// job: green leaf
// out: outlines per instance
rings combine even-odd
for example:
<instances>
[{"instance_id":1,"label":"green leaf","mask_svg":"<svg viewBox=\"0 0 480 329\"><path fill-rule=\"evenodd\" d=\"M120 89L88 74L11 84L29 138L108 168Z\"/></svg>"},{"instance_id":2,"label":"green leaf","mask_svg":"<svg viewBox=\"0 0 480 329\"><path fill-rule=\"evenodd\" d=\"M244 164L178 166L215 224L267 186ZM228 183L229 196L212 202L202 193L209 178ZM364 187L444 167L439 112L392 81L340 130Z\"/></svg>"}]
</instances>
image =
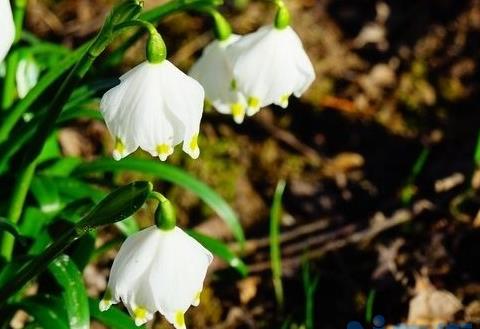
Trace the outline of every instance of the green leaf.
<instances>
[{"instance_id":1,"label":"green leaf","mask_svg":"<svg viewBox=\"0 0 480 329\"><path fill-rule=\"evenodd\" d=\"M97 299L89 298L89 305L91 316L105 325L109 328L114 329L131 329L146 328L143 326L137 327L132 319L128 315L121 311L117 307L113 306L108 310L103 312L99 311L99 300Z\"/></svg>"},{"instance_id":2,"label":"green leaf","mask_svg":"<svg viewBox=\"0 0 480 329\"><path fill-rule=\"evenodd\" d=\"M37 161L40 163L44 161L45 161L57 158L61 156L60 148L57 139L57 135L58 134L54 133L53 134L49 136L45 143Z\"/></svg>"},{"instance_id":3,"label":"green leaf","mask_svg":"<svg viewBox=\"0 0 480 329\"><path fill-rule=\"evenodd\" d=\"M187 233L194 238L199 242L207 249L214 254L219 257L240 273L244 277L248 275L248 268L245 264L236 254L231 251L229 247L220 241L216 239L207 236L192 230L188 230Z\"/></svg>"},{"instance_id":4,"label":"green leaf","mask_svg":"<svg viewBox=\"0 0 480 329\"><path fill-rule=\"evenodd\" d=\"M37 201L40 206L40 209L45 213L52 213L57 211L61 209L63 205L61 204L57 187L54 180L47 176L35 176L32 181L30 188L33 195Z\"/></svg>"},{"instance_id":5,"label":"green leaf","mask_svg":"<svg viewBox=\"0 0 480 329\"><path fill-rule=\"evenodd\" d=\"M77 118L87 119L91 119L101 121L103 121L103 117L100 111L86 107L85 108L81 107L77 108L73 108L66 110L63 111L57 121L57 125L62 125L72 120L79 119Z\"/></svg>"},{"instance_id":6,"label":"green leaf","mask_svg":"<svg viewBox=\"0 0 480 329\"><path fill-rule=\"evenodd\" d=\"M41 169L41 172L46 175L51 176L68 177L78 165L82 162L82 158L72 157L62 157L55 160L49 163L46 167Z\"/></svg>"},{"instance_id":7,"label":"green leaf","mask_svg":"<svg viewBox=\"0 0 480 329\"><path fill-rule=\"evenodd\" d=\"M19 229L23 235L36 239L38 238L38 234L42 231L43 226L49 223L55 215L46 214L39 209L34 207L27 207L24 211L22 216L22 220L19 225Z\"/></svg>"},{"instance_id":8,"label":"green leaf","mask_svg":"<svg viewBox=\"0 0 480 329\"><path fill-rule=\"evenodd\" d=\"M74 242L69 251L71 259L72 259L79 270L83 270L87 266L91 259L94 251L95 251L95 247L96 231L93 231L88 233L79 239L75 242Z\"/></svg>"},{"instance_id":9,"label":"green leaf","mask_svg":"<svg viewBox=\"0 0 480 329\"><path fill-rule=\"evenodd\" d=\"M273 284L277 302L281 307L283 304L284 298L282 280L282 272L280 240L280 224L282 212L282 199L285 188L285 181L282 180L277 183L270 212L270 231L269 235L270 239L270 252Z\"/></svg>"},{"instance_id":10,"label":"green leaf","mask_svg":"<svg viewBox=\"0 0 480 329\"><path fill-rule=\"evenodd\" d=\"M150 182L142 181L137 181L121 187L112 192L93 208L76 226L78 229L87 230L100 226L117 222L122 220L130 216L143 206L153 187Z\"/></svg>"},{"instance_id":11,"label":"green leaf","mask_svg":"<svg viewBox=\"0 0 480 329\"><path fill-rule=\"evenodd\" d=\"M100 189L73 177L51 177L55 183L60 195L65 202L69 202L75 200L88 197L90 199L96 202L98 202L106 196L106 192L101 190Z\"/></svg>"},{"instance_id":12,"label":"green leaf","mask_svg":"<svg viewBox=\"0 0 480 329\"><path fill-rule=\"evenodd\" d=\"M90 318L88 300L87 294L83 282L82 274L66 254L59 257L48 266L49 270L59 284L64 289L62 294L68 317L69 325L70 329L88 329L90 324Z\"/></svg>"},{"instance_id":13,"label":"green leaf","mask_svg":"<svg viewBox=\"0 0 480 329\"><path fill-rule=\"evenodd\" d=\"M242 227L235 213L225 200L207 185L182 170L167 164L156 161L132 158L125 158L120 161L116 161L112 159L102 159L80 165L73 174L82 175L94 172L110 172L130 170L154 175L161 179L174 183L187 189L194 193L220 215L224 220L231 230L234 236L243 246L245 239Z\"/></svg>"},{"instance_id":14,"label":"green leaf","mask_svg":"<svg viewBox=\"0 0 480 329\"><path fill-rule=\"evenodd\" d=\"M55 183L58 190L62 202L66 203L81 199L87 198L95 202L98 202L104 198L107 194L106 192L75 178L69 177L50 177ZM138 231L138 225L133 217L129 217L119 222L116 222L115 225L124 235L128 236ZM64 166L68 167L67 171L71 170L78 162L74 161L74 164L68 163ZM58 162L59 166L54 170L62 170L61 168L64 164L61 158ZM49 172L48 168L47 170L43 172Z\"/></svg>"}]
</instances>

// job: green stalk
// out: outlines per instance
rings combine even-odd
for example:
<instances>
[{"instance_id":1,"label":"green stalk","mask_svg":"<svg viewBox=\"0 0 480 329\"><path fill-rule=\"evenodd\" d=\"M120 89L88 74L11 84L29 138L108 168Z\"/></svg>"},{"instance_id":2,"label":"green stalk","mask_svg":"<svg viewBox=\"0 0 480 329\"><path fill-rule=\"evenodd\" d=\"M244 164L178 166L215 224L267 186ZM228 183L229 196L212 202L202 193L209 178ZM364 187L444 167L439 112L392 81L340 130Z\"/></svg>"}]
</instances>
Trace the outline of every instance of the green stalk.
<instances>
[{"instance_id":1,"label":"green stalk","mask_svg":"<svg viewBox=\"0 0 480 329\"><path fill-rule=\"evenodd\" d=\"M209 8L213 6L221 5L224 1L214 0L172 0L172 1L144 12L139 17L139 19L152 23L156 23L163 18L177 12L205 8ZM108 58L104 63L106 67L111 67L119 64L122 60L127 50L132 46L144 35L145 31L140 29L139 29L110 54Z\"/></svg>"},{"instance_id":2,"label":"green stalk","mask_svg":"<svg viewBox=\"0 0 480 329\"><path fill-rule=\"evenodd\" d=\"M11 222L12 224L16 224L19 220L22 212L23 206L35 169L35 163L33 162L25 168L20 174L17 180L18 183L15 185L13 193L10 201L8 210L7 217ZM11 259L15 239L14 236L7 232L3 232L1 236L0 254L6 261L10 261Z\"/></svg>"},{"instance_id":3,"label":"green stalk","mask_svg":"<svg viewBox=\"0 0 480 329\"><path fill-rule=\"evenodd\" d=\"M283 307L284 297L282 281L282 266L281 261L280 238L280 223L282 211L282 198L286 184L284 180L278 182L274 195L272 206L270 212L270 231L269 235L270 239L270 252L272 275L273 285L278 306L282 309Z\"/></svg>"},{"instance_id":4,"label":"green stalk","mask_svg":"<svg viewBox=\"0 0 480 329\"><path fill-rule=\"evenodd\" d=\"M2 109L7 109L13 104L15 97L15 87L16 71L19 59L19 54L16 50L7 58L6 63L6 74L3 88ZM13 13L13 17L15 25L15 34L14 45L20 40L21 36L24 17L27 0L16 0L14 4Z\"/></svg>"}]
</instances>

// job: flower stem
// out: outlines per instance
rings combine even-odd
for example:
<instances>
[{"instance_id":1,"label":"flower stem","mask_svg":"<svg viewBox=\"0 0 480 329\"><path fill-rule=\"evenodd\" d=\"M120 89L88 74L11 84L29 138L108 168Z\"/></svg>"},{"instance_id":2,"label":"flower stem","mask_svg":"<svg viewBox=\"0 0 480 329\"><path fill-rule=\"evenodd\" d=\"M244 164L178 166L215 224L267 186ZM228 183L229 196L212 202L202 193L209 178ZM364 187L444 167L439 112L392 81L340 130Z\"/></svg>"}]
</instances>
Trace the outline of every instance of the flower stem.
<instances>
[{"instance_id":1,"label":"flower stem","mask_svg":"<svg viewBox=\"0 0 480 329\"><path fill-rule=\"evenodd\" d=\"M222 4L222 1L214 0L191 0L187 1L183 0L176 0L165 3L165 4L143 12L139 17L139 19L153 23L154 23L169 15L182 11L193 10L200 10L201 8L205 8L215 6ZM143 30L139 30L129 37L116 49L111 53L105 63L106 67L110 67L119 64L122 60L126 51L145 34Z\"/></svg>"},{"instance_id":2,"label":"flower stem","mask_svg":"<svg viewBox=\"0 0 480 329\"><path fill-rule=\"evenodd\" d=\"M167 58L167 49L164 41L160 34L152 23L142 20L133 20L119 25L118 28L119 29L135 26L140 27L146 30L149 34L146 46L146 55L148 62L153 63L160 63Z\"/></svg>"},{"instance_id":3,"label":"flower stem","mask_svg":"<svg viewBox=\"0 0 480 329\"><path fill-rule=\"evenodd\" d=\"M9 204L9 208L7 213L7 217L11 222L11 223L15 224L19 221L22 211L24 202L33 176L36 167L35 162L33 162L21 171L17 179L17 184L15 185L13 193ZM14 236L7 232L3 232L1 236L0 251L1 256L7 261L11 260L12 253L14 245Z\"/></svg>"},{"instance_id":4,"label":"flower stem","mask_svg":"<svg viewBox=\"0 0 480 329\"><path fill-rule=\"evenodd\" d=\"M213 7L202 7L197 11L205 12L209 14L212 18L214 22L214 31L216 39L222 41L228 39L232 33L232 29L230 25L226 19L218 10Z\"/></svg>"}]
</instances>

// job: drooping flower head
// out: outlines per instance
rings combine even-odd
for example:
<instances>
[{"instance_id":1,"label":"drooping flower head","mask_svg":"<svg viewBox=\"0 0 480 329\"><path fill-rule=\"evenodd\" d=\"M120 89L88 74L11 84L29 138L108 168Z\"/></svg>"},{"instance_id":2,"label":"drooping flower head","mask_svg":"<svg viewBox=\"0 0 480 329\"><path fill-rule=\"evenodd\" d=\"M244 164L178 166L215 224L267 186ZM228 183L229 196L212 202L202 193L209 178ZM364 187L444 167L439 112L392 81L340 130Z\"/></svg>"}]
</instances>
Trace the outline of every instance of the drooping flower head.
<instances>
[{"instance_id":1,"label":"drooping flower head","mask_svg":"<svg viewBox=\"0 0 480 329\"><path fill-rule=\"evenodd\" d=\"M200 153L197 142L204 101L204 90L198 82L182 72L166 59L166 50L162 48L163 54L151 53L162 47L157 44L163 41L158 33L149 39L148 54L149 61L142 63L120 77L120 84L108 91L101 100L100 108L108 128L115 139L115 147L113 153L113 157L118 160L133 152L139 147L164 161L172 153L175 146L183 141L183 150L193 158L197 158ZM150 40L158 42L152 46Z\"/></svg>"},{"instance_id":2,"label":"drooping flower head","mask_svg":"<svg viewBox=\"0 0 480 329\"><path fill-rule=\"evenodd\" d=\"M234 78L230 62L227 57L226 48L238 40L240 36L232 34L224 40L213 40L204 50L202 55L190 70L189 75L201 83L205 90L206 96L206 101L212 105L217 111L223 114L231 114L237 123L243 122L246 109L246 99L236 88L232 82Z\"/></svg>"},{"instance_id":3,"label":"drooping flower head","mask_svg":"<svg viewBox=\"0 0 480 329\"><path fill-rule=\"evenodd\" d=\"M177 329L186 329L184 314L191 305L195 306L199 304L204 279L209 265L213 259L213 255L195 240L178 227L168 230L163 230L153 226L129 236L122 246L112 265L106 294L100 304L100 310L105 311L113 304L123 302L137 325L141 325L152 319L155 312L159 311Z\"/></svg>"},{"instance_id":4,"label":"drooping flower head","mask_svg":"<svg viewBox=\"0 0 480 329\"><path fill-rule=\"evenodd\" d=\"M9 0L0 0L0 64L3 60L10 49L14 41L15 35L15 27L13 19Z\"/></svg>"},{"instance_id":5,"label":"drooping flower head","mask_svg":"<svg viewBox=\"0 0 480 329\"><path fill-rule=\"evenodd\" d=\"M315 78L314 69L303 47L300 39L293 29L289 26L287 16L288 12L282 3L277 14L276 24L262 27L258 31L244 36L227 48L227 55L231 63L236 86L240 92L244 94L247 100L247 115L253 115L262 107L275 104L284 108L288 106L288 99L293 94L298 98L306 91Z\"/></svg>"}]
</instances>

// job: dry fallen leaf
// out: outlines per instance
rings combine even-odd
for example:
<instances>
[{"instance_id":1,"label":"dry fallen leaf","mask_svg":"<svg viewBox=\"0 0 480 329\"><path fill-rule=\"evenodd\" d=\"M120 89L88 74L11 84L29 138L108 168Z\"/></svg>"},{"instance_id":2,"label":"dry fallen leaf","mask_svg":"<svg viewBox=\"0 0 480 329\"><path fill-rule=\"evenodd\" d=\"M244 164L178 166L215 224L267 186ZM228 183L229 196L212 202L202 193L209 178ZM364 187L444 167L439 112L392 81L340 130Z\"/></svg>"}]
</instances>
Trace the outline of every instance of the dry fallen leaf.
<instances>
[{"instance_id":1,"label":"dry fallen leaf","mask_svg":"<svg viewBox=\"0 0 480 329\"><path fill-rule=\"evenodd\" d=\"M261 281L260 277L256 276L252 276L246 278L242 280L237 283L237 286L239 290L240 300L242 304L246 304L257 295L257 288Z\"/></svg>"},{"instance_id":2,"label":"dry fallen leaf","mask_svg":"<svg viewBox=\"0 0 480 329\"><path fill-rule=\"evenodd\" d=\"M413 325L437 326L438 324L450 322L454 320L454 315L464 307L457 297L451 293L445 290L439 290L434 287L426 276L417 275L416 278L415 295L411 300L409 305L408 324Z\"/></svg>"}]
</instances>

